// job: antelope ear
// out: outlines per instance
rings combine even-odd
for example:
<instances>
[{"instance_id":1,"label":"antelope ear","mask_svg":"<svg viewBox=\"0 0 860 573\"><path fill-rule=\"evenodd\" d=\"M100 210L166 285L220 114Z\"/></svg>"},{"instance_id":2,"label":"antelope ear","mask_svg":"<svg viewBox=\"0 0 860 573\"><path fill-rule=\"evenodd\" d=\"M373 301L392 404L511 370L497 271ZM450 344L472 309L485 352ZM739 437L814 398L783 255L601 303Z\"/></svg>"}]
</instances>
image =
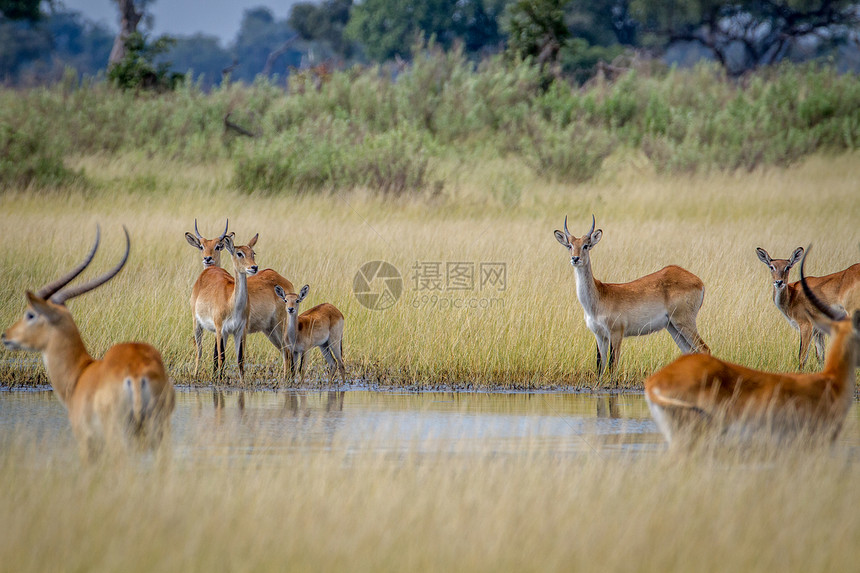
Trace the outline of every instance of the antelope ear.
<instances>
[{"instance_id":1,"label":"antelope ear","mask_svg":"<svg viewBox=\"0 0 860 573\"><path fill-rule=\"evenodd\" d=\"M193 247L203 250L203 246L198 238L192 234L186 231L185 236L188 243Z\"/></svg>"},{"instance_id":2,"label":"antelope ear","mask_svg":"<svg viewBox=\"0 0 860 573\"><path fill-rule=\"evenodd\" d=\"M566 236L563 232L559 230L555 230L554 235L558 242L564 246L564 247L569 248L570 244Z\"/></svg>"},{"instance_id":3,"label":"antelope ear","mask_svg":"<svg viewBox=\"0 0 860 573\"><path fill-rule=\"evenodd\" d=\"M275 285L274 290L277 296L281 298L282 300L285 299L286 294L283 288L279 285Z\"/></svg>"},{"instance_id":4,"label":"antelope ear","mask_svg":"<svg viewBox=\"0 0 860 573\"><path fill-rule=\"evenodd\" d=\"M801 247L798 247L792 254L789 261L789 266L794 266L801 258L805 250Z\"/></svg>"},{"instance_id":5,"label":"antelope ear","mask_svg":"<svg viewBox=\"0 0 860 573\"><path fill-rule=\"evenodd\" d=\"M307 295L309 291L309 285L305 284L301 289L299 294L299 298L297 299L297 303L302 301Z\"/></svg>"},{"instance_id":6,"label":"antelope ear","mask_svg":"<svg viewBox=\"0 0 860 573\"><path fill-rule=\"evenodd\" d=\"M28 290L26 292L26 296L31 307L36 313L45 317L50 322L55 322L59 315L56 309L47 302Z\"/></svg>"},{"instance_id":7,"label":"antelope ear","mask_svg":"<svg viewBox=\"0 0 860 573\"><path fill-rule=\"evenodd\" d=\"M258 233L254 235L254 236L246 245L252 248L254 247L254 246L257 242L259 235Z\"/></svg>"},{"instance_id":8,"label":"antelope ear","mask_svg":"<svg viewBox=\"0 0 860 573\"><path fill-rule=\"evenodd\" d=\"M756 248L756 253L760 261L769 266L770 266L772 260L769 254L762 247Z\"/></svg>"},{"instance_id":9,"label":"antelope ear","mask_svg":"<svg viewBox=\"0 0 860 573\"><path fill-rule=\"evenodd\" d=\"M233 241L233 237L227 234L221 241L225 248L233 255L235 254L235 249Z\"/></svg>"},{"instance_id":10,"label":"antelope ear","mask_svg":"<svg viewBox=\"0 0 860 573\"><path fill-rule=\"evenodd\" d=\"M601 240L602 236L602 229L597 229L591 234L590 239L590 243L592 246L595 245Z\"/></svg>"}]
</instances>

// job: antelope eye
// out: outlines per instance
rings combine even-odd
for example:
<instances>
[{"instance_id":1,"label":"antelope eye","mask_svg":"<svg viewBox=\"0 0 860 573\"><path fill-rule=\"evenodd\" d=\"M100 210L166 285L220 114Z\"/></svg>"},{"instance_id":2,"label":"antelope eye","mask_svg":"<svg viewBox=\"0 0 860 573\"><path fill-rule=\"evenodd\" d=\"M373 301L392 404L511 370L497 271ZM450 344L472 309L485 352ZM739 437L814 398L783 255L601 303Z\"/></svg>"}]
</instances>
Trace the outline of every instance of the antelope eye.
<instances>
[{"instance_id":1,"label":"antelope eye","mask_svg":"<svg viewBox=\"0 0 860 573\"><path fill-rule=\"evenodd\" d=\"M240 251L236 253L239 258L244 258L244 254Z\"/></svg>"},{"instance_id":2,"label":"antelope eye","mask_svg":"<svg viewBox=\"0 0 860 573\"><path fill-rule=\"evenodd\" d=\"M33 311L27 311L25 314L25 319L29 321L35 319L36 315Z\"/></svg>"},{"instance_id":3,"label":"antelope eye","mask_svg":"<svg viewBox=\"0 0 860 573\"><path fill-rule=\"evenodd\" d=\"M220 244L215 247L215 250L219 251L223 249L223 245Z\"/></svg>"}]
</instances>

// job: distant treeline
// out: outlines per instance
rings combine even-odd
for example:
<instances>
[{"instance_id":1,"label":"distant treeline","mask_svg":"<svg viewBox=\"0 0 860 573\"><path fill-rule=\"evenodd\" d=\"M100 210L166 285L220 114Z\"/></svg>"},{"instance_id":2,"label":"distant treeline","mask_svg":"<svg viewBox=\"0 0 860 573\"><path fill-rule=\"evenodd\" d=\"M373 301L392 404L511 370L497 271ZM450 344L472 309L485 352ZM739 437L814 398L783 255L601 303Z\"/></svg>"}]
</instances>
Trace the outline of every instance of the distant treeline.
<instances>
[{"instance_id":1,"label":"distant treeline","mask_svg":"<svg viewBox=\"0 0 860 573\"><path fill-rule=\"evenodd\" d=\"M784 61L828 60L841 70L860 69L860 53L856 41L860 24L860 12L851 0L777 0L772 2L693 0L666 3L643 0L457 0L326 0L295 3L286 19L277 19L267 7L245 10L237 36L226 45L210 34L178 37L159 63L170 63L170 71L190 75L200 86L218 85L224 78L251 83L260 75L282 82L294 71L324 65L330 69L346 69L354 65L410 61L416 41L431 42L445 50L459 49L474 62L502 52L512 59L529 59L549 76L582 83L616 58L642 52L670 63L689 65L703 58L714 60L732 77ZM69 66L82 75L95 77L105 73L115 32L85 19L81 14L64 8L62 3L45 0L0 0L0 82L10 85L35 85L59 81ZM152 19L144 16L138 30L146 35L151 29ZM146 16L147 1L135 2Z\"/></svg>"},{"instance_id":2,"label":"distant treeline","mask_svg":"<svg viewBox=\"0 0 860 573\"><path fill-rule=\"evenodd\" d=\"M260 80L250 86L231 82L207 91L189 82L175 91L160 94L117 90L105 82L83 81L73 73L55 87L0 91L0 187L51 186L77 180L86 185L85 175L70 172L64 165L66 155L144 153L194 162L233 161L235 186L245 190L294 193L360 186L391 194L411 193L444 185L434 176L434 164L455 157L517 158L543 178L571 182L587 181L599 172L606 157L618 151L639 150L661 172L750 169L770 165L786 165L812 152L853 150L860 145L860 79L854 74L839 75L829 67L781 65L740 82L727 78L722 69L709 63L684 72L650 65L621 72L615 80L597 79L581 89L561 80L545 86L539 69L526 63L511 63L499 55L476 66L460 50L446 51L429 46L394 78L389 70L375 66L317 75L309 72L292 77L287 88Z\"/></svg>"}]
</instances>

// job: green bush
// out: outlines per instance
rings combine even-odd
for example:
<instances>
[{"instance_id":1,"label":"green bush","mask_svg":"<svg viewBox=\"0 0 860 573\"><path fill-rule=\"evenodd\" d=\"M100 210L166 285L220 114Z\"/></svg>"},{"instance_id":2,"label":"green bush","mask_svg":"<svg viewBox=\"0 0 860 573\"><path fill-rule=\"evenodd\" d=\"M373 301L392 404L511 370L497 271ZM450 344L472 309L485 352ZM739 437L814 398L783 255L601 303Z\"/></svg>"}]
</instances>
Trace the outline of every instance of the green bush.
<instances>
[{"instance_id":1,"label":"green bush","mask_svg":"<svg viewBox=\"0 0 860 573\"><path fill-rule=\"evenodd\" d=\"M283 132L270 141L249 143L235 154L234 184L241 190L275 192L282 191L301 192L366 187L382 193L398 195L410 191L419 191L425 187L428 159L424 147L416 133L401 129L375 134L355 129L346 121L337 120L314 126L307 131L293 130Z\"/></svg>"},{"instance_id":2,"label":"green bush","mask_svg":"<svg viewBox=\"0 0 860 573\"><path fill-rule=\"evenodd\" d=\"M76 174L64 166L62 150L51 136L49 126L45 123L28 125L26 129L18 129L0 119L0 190L14 188L58 186L67 183L75 178Z\"/></svg>"},{"instance_id":3,"label":"green bush","mask_svg":"<svg viewBox=\"0 0 860 573\"><path fill-rule=\"evenodd\" d=\"M575 183L596 176L607 153L619 148L641 150L660 171L730 170L789 164L813 152L854 150L860 141L860 79L823 67L782 65L735 83L714 66L704 65L688 70L630 71L612 82L600 78L584 88L557 81L542 90L540 72L526 62L512 63L498 56L475 64L457 50L445 52L431 45L409 66L396 72L382 67L336 71L325 77L291 81L287 90L261 79L249 86L229 83L205 92L191 80L166 93L113 90L106 83L66 81L52 89L0 90L0 121L5 121L3 148L39 148L31 153L6 151L4 181L30 181L38 171L43 182L62 177L62 154L141 152L194 162L233 161L236 186L246 190L302 191L361 186L396 194L423 189L433 176L434 159L485 154L518 156L546 177ZM254 133L254 139L238 136L224 127L227 114Z\"/></svg>"}]
</instances>

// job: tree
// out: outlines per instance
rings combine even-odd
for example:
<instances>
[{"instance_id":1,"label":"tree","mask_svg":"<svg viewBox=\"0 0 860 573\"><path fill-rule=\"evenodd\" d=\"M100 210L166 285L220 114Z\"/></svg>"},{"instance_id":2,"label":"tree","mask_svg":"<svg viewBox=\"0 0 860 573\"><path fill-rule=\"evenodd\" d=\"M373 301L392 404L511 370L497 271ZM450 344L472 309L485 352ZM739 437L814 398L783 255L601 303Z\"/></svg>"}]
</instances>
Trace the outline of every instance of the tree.
<instances>
[{"instance_id":1,"label":"tree","mask_svg":"<svg viewBox=\"0 0 860 573\"><path fill-rule=\"evenodd\" d=\"M468 52L476 52L501 42L502 37L499 28L498 19L506 2L502 0L459 0L455 2L448 0L366 0L360 4L353 6L348 24L345 29L345 35L363 46L368 57L374 60L383 61L399 56L408 57L416 40L422 37L426 39L435 38L436 44L448 50L456 42L461 42Z\"/></svg>"},{"instance_id":2,"label":"tree","mask_svg":"<svg viewBox=\"0 0 860 573\"><path fill-rule=\"evenodd\" d=\"M0 21L5 20L25 20L30 22L34 22L40 19L43 15L41 9L42 0L0 0Z\"/></svg>"},{"instance_id":3,"label":"tree","mask_svg":"<svg viewBox=\"0 0 860 573\"><path fill-rule=\"evenodd\" d=\"M295 46L292 39L297 34L288 27L286 20L276 21L270 9L260 7L245 10L233 50L233 54L237 64L231 75L234 79L251 81L266 68L274 69L268 58L276 51L287 60L281 69L285 70L289 66L299 66L302 56L301 46Z\"/></svg>"},{"instance_id":4,"label":"tree","mask_svg":"<svg viewBox=\"0 0 860 573\"><path fill-rule=\"evenodd\" d=\"M350 11L353 5L353 0L325 0L319 4L308 2L299 2L292 7L287 23L303 40L323 43L332 54L344 59L351 59L356 49L355 43L345 37L344 30L350 18Z\"/></svg>"},{"instance_id":5,"label":"tree","mask_svg":"<svg viewBox=\"0 0 860 573\"><path fill-rule=\"evenodd\" d=\"M518 0L508 7L505 28L508 38L508 50L520 58L531 57L543 68L556 64L561 50L570 38L570 33L565 23L565 15L564 10L567 0Z\"/></svg>"},{"instance_id":6,"label":"tree","mask_svg":"<svg viewBox=\"0 0 860 573\"><path fill-rule=\"evenodd\" d=\"M742 0L731 2L708 0L682 0L663 2L652 2L648 0L630 0L631 12L648 34L644 42L661 49L675 42L696 42L709 50L730 75L737 76L747 71L778 62L789 56L792 50L804 43L830 44L846 39L860 22L860 13L855 3L849 0L772 0L760 1Z\"/></svg>"},{"instance_id":7,"label":"tree","mask_svg":"<svg viewBox=\"0 0 860 573\"><path fill-rule=\"evenodd\" d=\"M198 78L202 75L202 84L206 87L218 84L221 79L221 71L231 62L231 57L228 51L220 46L218 37L201 34L196 34L192 36L177 38L174 45L170 49L165 56L171 63L170 69L181 74L192 72Z\"/></svg>"},{"instance_id":8,"label":"tree","mask_svg":"<svg viewBox=\"0 0 860 573\"><path fill-rule=\"evenodd\" d=\"M183 78L182 74L170 72L171 63L166 61L157 61L160 55L168 52L176 41L167 36L162 36L151 42L141 32L134 32L127 39L125 43L125 54L123 58L108 69L108 79L116 86L122 89L166 91L175 89Z\"/></svg>"}]
</instances>

